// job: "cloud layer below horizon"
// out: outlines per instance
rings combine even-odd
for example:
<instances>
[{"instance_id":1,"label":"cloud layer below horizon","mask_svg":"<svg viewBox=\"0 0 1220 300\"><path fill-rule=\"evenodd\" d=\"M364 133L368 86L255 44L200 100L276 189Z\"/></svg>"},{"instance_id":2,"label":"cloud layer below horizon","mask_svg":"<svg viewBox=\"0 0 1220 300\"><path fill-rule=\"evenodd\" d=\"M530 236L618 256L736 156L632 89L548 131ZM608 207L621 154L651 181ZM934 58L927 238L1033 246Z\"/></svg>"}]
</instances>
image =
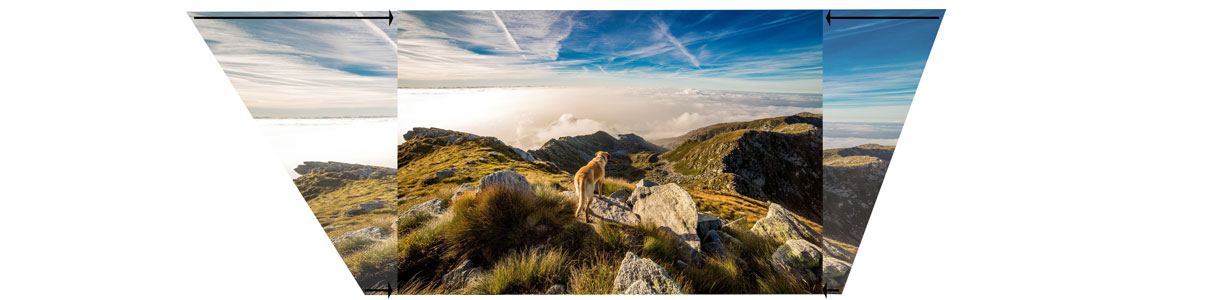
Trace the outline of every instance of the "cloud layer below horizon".
<instances>
[{"instance_id":1,"label":"cloud layer below horizon","mask_svg":"<svg viewBox=\"0 0 1220 300\"><path fill-rule=\"evenodd\" d=\"M496 137L507 144L524 149L536 149L549 139L565 136L585 135L600 131L616 134L635 133L650 141L677 136L698 128L718 123L743 121L790 115L802 112L821 113L821 98L815 94L789 94L719 91L690 89L630 88L536 87L531 88L421 89L400 89L399 94L400 101L399 122L400 134L415 127L434 127Z\"/></svg>"},{"instance_id":2,"label":"cloud layer below horizon","mask_svg":"<svg viewBox=\"0 0 1220 300\"><path fill-rule=\"evenodd\" d=\"M825 144L826 149L849 147L865 144L895 145L909 109L940 24L940 20L836 20L833 26L825 27L825 83L824 90L826 119ZM834 16L942 16L945 10L834 10Z\"/></svg>"}]
</instances>

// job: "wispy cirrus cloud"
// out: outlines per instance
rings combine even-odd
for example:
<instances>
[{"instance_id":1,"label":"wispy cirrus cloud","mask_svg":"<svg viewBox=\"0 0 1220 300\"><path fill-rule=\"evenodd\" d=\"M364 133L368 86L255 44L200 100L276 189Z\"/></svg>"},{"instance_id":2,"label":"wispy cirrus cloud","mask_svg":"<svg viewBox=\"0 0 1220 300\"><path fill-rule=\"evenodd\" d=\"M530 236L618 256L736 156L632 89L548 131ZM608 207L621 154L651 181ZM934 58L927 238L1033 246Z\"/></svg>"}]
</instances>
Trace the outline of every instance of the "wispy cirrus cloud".
<instances>
[{"instance_id":1,"label":"wispy cirrus cloud","mask_svg":"<svg viewBox=\"0 0 1220 300\"><path fill-rule=\"evenodd\" d=\"M395 112L396 94L392 86L396 76L396 58L393 54L393 27L383 25L379 27L364 20L261 20L195 19L196 26L244 102L255 117L330 117L353 116L392 116ZM262 13L193 13L193 15L230 16L253 15L285 15L290 13L278 12ZM296 12L291 15L360 15L360 12Z\"/></svg>"},{"instance_id":2,"label":"wispy cirrus cloud","mask_svg":"<svg viewBox=\"0 0 1220 300\"><path fill-rule=\"evenodd\" d=\"M662 36L680 53L689 59L691 63L695 68L699 68L699 61L695 56L691 54L682 42L675 37L669 30L669 25L659 19L654 17L652 19L657 27L657 34Z\"/></svg>"},{"instance_id":3,"label":"wispy cirrus cloud","mask_svg":"<svg viewBox=\"0 0 1220 300\"><path fill-rule=\"evenodd\" d=\"M750 91L810 93L821 91L821 11L436 11L407 11L400 13L399 46L399 86L416 88L478 86L568 86L608 84L726 89Z\"/></svg>"}]
</instances>

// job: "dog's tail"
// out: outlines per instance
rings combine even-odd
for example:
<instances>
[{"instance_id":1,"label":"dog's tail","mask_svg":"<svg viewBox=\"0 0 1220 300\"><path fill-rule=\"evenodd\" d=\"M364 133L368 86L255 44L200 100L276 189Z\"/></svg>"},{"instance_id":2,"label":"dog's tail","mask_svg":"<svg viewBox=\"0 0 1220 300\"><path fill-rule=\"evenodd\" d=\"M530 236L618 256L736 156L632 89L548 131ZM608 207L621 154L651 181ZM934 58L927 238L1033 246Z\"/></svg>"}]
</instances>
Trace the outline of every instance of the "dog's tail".
<instances>
[{"instance_id":1,"label":"dog's tail","mask_svg":"<svg viewBox=\"0 0 1220 300\"><path fill-rule=\"evenodd\" d=\"M579 214L579 210L581 209L581 205L583 205L585 195L582 182L584 178L583 178L582 174L578 174L573 177L574 188L577 198L577 214Z\"/></svg>"}]
</instances>

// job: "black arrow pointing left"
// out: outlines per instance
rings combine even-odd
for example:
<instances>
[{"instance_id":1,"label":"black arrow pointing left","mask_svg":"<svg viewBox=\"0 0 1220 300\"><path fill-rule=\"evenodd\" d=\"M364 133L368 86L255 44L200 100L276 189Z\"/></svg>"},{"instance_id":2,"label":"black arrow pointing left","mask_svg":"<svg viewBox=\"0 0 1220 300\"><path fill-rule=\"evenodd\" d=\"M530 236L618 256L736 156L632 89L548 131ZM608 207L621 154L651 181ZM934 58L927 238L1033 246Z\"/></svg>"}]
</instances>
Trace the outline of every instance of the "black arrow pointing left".
<instances>
[{"instance_id":1,"label":"black arrow pointing left","mask_svg":"<svg viewBox=\"0 0 1220 300\"><path fill-rule=\"evenodd\" d=\"M195 16L194 19L235 19L258 20L268 20L291 19L386 19L388 24L392 24L393 16L392 11L387 11L387 16Z\"/></svg>"},{"instance_id":2,"label":"black arrow pointing left","mask_svg":"<svg viewBox=\"0 0 1220 300\"><path fill-rule=\"evenodd\" d=\"M830 10L826 11L825 19L829 27L832 19L861 20L890 20L914 19L935 20L941 18L938 16L832 16Z\"/></svg>"}]
</instances>

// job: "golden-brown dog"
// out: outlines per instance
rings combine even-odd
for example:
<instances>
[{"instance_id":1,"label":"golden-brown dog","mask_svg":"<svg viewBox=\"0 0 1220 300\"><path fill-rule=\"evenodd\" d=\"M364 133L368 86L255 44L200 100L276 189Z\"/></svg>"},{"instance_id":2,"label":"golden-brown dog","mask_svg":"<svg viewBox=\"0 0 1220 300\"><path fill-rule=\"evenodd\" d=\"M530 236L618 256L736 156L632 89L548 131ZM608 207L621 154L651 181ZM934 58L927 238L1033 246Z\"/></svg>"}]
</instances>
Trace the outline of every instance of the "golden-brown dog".
<instances>
[{"instance_id":1,"label":"golden-brown dog","mask_svg":"<svg viewBox=\"0 0 1220 300\"><path fill-rule=\"evenodd\" d=\"M605 175L605 168L610 158L610 154L602 151L598 151L590 162L578 170L574 176L573 181L578 200L578 206L575 214L576 218L580 218L581 213L584 212L584 222L589 223L588 210L595 193L600 189L601 183Z\"/></svg>"}]
</instances>

